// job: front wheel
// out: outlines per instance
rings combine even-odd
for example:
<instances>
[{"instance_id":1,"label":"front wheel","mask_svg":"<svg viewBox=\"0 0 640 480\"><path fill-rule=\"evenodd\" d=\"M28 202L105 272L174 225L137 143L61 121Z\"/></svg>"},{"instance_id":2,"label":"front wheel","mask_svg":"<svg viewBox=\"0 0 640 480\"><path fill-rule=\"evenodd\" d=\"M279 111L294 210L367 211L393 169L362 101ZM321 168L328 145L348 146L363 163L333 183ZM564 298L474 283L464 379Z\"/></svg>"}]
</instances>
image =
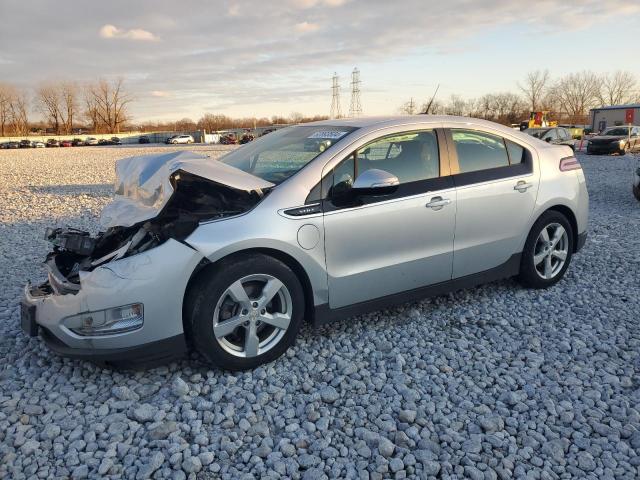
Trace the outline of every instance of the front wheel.
<instances>
[{"instance_id":1,"label":"front wheel","mask_svg":"<svg viewBox=\"0 0 640 480\"><path fill-rule=\"evenodd\" d=\"M212 363L224 369L233 370L250 369L274 360L283 354L294 342L303 321L304 311L304 293L299 280L287 265L272 257L259 254L248 254L235 257L203 273L193 286L186 304L186 318L190 339L196 350Z\"/></svg>"},{"instance_id":2,"label":"front wheel","mask_svg":"<svg viewBox=\"0 0 640 480\"><path fill-rule=\"evenodd\" d=\"M564 275L570 263L572 257L574 233L568 219L558 211L546 211L535 223L528 236L522 256L519 277L520 282L524 285L531 288L547 288L558 282Z\"/></svg>"}]
</instances>

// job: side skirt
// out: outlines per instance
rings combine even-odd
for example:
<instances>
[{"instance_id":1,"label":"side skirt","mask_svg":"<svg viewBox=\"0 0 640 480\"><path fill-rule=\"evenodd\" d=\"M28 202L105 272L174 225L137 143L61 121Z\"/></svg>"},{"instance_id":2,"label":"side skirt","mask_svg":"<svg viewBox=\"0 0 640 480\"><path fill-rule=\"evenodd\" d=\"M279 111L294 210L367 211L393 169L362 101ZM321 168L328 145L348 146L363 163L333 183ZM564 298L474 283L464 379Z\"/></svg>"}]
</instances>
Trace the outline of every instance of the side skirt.
<instances>
[{"instance_id":1,"label":"side skirt","mask_svg":"<svg viewBox=\"0 0 640 480\"><path fill-rule=\"evenodd\" d=\"M328 304L316 305L313 325L317 327L334 321L397 305L416 301L428 297L443 295L458 290L470 288L487 283L517 275L520 269L521 253L511 256L506 262L499 266L488 270L452 280L410 290L335 309L331 309Z\"/></svg>"}]
</instances>

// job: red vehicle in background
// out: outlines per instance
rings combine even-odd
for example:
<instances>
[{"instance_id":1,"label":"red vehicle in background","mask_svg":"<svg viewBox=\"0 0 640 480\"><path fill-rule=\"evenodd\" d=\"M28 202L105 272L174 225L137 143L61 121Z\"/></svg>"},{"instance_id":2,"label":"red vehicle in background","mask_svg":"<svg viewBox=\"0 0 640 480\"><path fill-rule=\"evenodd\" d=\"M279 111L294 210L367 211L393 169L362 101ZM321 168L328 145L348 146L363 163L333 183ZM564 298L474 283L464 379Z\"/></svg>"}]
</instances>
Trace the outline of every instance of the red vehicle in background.
<instances>
[{"instance_id":1,"label":"red vehicle in background","mask_svg":"<svg viewBox=\"0 0 640 480\"><path fill-rule=\"evenodd\" d=\"M62 140L60 143L60 147L72 147L73 145L72 141L70 140Z\"/></svg>"}]
</instances>

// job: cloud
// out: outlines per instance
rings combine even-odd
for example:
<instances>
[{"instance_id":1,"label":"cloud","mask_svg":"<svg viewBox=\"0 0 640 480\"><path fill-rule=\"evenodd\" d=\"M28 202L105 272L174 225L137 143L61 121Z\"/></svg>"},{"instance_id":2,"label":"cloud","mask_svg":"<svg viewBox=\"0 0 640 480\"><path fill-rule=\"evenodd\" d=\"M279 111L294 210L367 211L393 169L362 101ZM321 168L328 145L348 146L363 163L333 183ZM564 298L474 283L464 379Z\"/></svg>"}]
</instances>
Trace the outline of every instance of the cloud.
<instances>
[{"instance_id":1,"label":"cloud","mask_svg":"<svg viewBox=\"0 0 640 480\"><path fill-rule=\"evenodd\" d=\"M348 0L290 0L289 3L293 6L297 8L304 9L308 9L316 7L320 7L324 6L329 7L338 7L346 4Z\"/></svg>"},{"instance_id":2,"label":"cloud","mask_svg":"<svg viewBox=\"0 0 640 480\"><path fill-rule=\"evenodd\" d=\"M295 30L300 33L308 33L316 31L320 28L318 24L305 21L303 22L297 23L295 26Z\"/></svg>"},{"instance_id":3,"label":"cloud","mask_svg":"<svg viewBox=\"0 0 640 480\"><path fill-rule=\"evenodd\" d=\"M619 46L630 39L639 20L640 2L620 2L548 0L449 0L435 7L422 0L389 1L381 0L289 0L278 2L225 0L221 6L206 1L177 11L175 0L113 0L93 3L91 9L78 9L74 2L53 2L45 0L3 2L2 16L13 19L0 28L0 45L12 45L0 53L0 75L3 81L30 88L48 77L89 81L99 77L124 77L128 91L137 99L130 107L137 118L154 115L199 115L207 105L233 105L226 113L287 114L293 110L307 112L305 105L313 103L329 108L331 75L335 70L342 76L344 100L348 99L348 76L355 65L363 71L363 99L368 103L376 89L391 99L407 96L406 82L427 84L430 96L437 81L463 95L475 95L474 90L494 88L496 77L509 89L528 69L549 68L555 75L574 68L602 71L620 66L640 75L640 66L624 62L629 53ZM577 63L546 53L540 44L575 45L577 41L607 55L606 65L601 54L582 55ZM460 62L469 71L462 79L454 70ZM60 62L60 53L74 58L74 62Z\"/></svg>"},{"instance_id":4,"label":"cloud","mask_svg":"<svg viewBox=\"0 0 640 480\"><path fill-rule=\"evenodd\" d=\"M143 29L138 29L122 30L111 24L107 24L102 26L99 32L102 38L111 39L113 38L118 39L126 39L140 41L158 41L159 39L155 34Z\"/></svg>"}]
</instances>

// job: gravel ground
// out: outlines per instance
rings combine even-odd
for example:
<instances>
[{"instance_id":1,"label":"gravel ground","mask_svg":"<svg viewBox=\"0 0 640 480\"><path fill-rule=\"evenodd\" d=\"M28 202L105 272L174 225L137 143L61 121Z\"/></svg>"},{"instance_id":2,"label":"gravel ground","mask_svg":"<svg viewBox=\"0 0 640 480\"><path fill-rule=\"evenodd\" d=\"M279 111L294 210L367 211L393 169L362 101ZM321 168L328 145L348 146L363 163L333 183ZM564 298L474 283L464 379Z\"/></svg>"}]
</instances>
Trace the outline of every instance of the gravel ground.
<instances>
[{"instance_id":1,"label":"gravel ground","mask_svg":"<svg viewBox=\"0 0 640 480\"><path fill-rule=\"evenodd\" d=\"M561 283L547 291L528 291L509 280L335 323L317 331L304 327L296 346L277 362L250 372L232 374L210 369L193 359L143 372L118 372L51 355L39 339L29 339L20 332L18 302L24 281L42 276L40 263L48 248L41 239L44 226L69 224L95 230L97 213L110 197L115 159L168 147L139 148L89 148L0 152L0 411L0 478L304 478L505 478L638 478L640 474L640 292L640 206L630 193L632 157L581 157L591 192L590 238ZM207 147L215 157L223 148Z\"/></svg>"}]
</instances>

